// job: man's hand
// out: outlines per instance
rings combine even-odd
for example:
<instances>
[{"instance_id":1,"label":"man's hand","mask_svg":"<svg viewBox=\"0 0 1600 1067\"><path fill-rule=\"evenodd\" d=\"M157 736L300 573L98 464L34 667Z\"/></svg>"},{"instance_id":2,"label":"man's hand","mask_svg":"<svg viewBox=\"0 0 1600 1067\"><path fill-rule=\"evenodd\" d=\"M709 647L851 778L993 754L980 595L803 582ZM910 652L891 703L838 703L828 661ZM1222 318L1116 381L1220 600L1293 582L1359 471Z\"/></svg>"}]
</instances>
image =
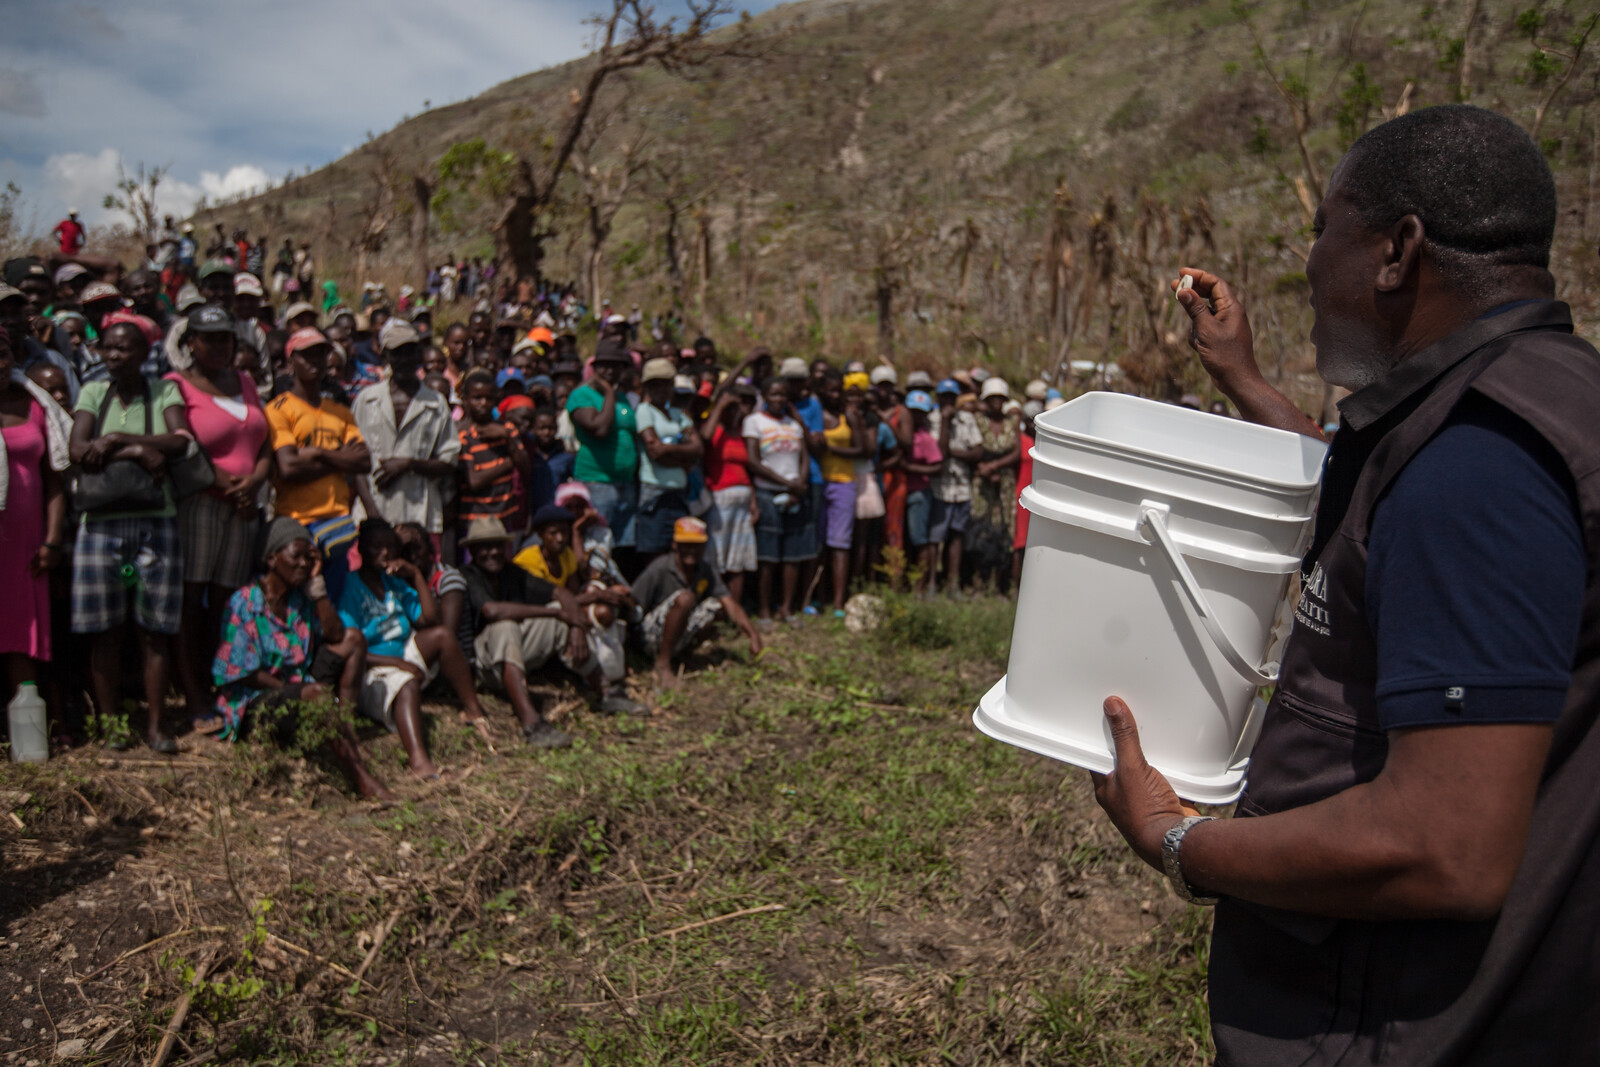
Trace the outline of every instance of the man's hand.
<instances>
[{"instance_id":1,"label":"man's hand","mask_svg":"<svg viewBox=\"0 0 1600 1067\"><path fill-rule=\"evenodd\" d=\"M382 489L410 470L414 460L407 457L393 457L382 460L372 477L373 484L378 488Z\"/></svg>"},{"instance_id":2,"label":"man's hand","mask_svg":"<svg viewBox=\"0 0 1600 1067\"><path fill-rule=\"evenodd\" d=\"M1161 845L1165 833L1183 817L1199 813L1182 802L1162 775L1148 764L1143 754L1135 721L1125 702L1114 696L1106 699L1104 709L1115 747L1115 768L1109 775L1092 774L1096 799L1139 857L1158 870L1162 869Z\"/></svg>"},{"instance_id":3,"label":"man's hand","mask_svg":"<svg viewBox=\"0 0 1600 1067\"><path fill-rule=\"evenodd\" d=\"M1235 298L1226 282L1216 275L1193 268L1182 268L1180 274L1193 278L1193 289L1179 290L1179 280L1169 283L1181 305L1192 320L1187 342L1199 356L1205 369L1225 392L1238 382L1261 375L1253 354L1253 334L1244 308Z\"/></svg>"}]
</instances>

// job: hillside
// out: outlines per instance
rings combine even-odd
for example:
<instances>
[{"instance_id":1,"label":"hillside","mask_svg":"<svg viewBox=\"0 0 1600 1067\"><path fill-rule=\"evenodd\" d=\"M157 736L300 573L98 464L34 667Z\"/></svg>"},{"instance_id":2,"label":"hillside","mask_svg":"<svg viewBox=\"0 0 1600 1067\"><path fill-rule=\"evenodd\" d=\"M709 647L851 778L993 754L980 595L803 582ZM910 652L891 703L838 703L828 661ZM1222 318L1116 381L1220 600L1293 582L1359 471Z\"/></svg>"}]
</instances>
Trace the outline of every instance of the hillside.
<instances>
[{"instance_id":1,"label":"hillside","mask_svg":"<svg viewBox=\"0 0 1600 1067\"><path fill-rule=\"evenodd\" d=\"M1589 11L1576 0L1545 2L1536 27L1503 0L1457 0L1431 5L1353 0L806 0L751 20L760 57L722 60L677 76L650 67L610 81L591 124L590 176L609 179L613 205L624 171L634 171L599 260L600 291L615 302L680 308L690 329L842 356L892 349L898 360L988 359L1019 370L1057 372L1061 359L1120 359L1137 384L1160 391L1198 383L1158 285L1182 261L1212 265L1240 283L1256 316L1263 357L1310 408L1319 402L1307 359L1303 264L1307 218L1295 182L1325 177L1349 140L1390 111L1466 98L1534 125L1537 106L1561 84L1539 133L1560 181L1563 208L1555 269L1586 323L1596 316L1597 269L1600 67L1587 55L1573 78L1556 52ZM507 81L471 100L413 117L346 158L261 197L212 212L224 224L312 238L345 285L359 285L357 248L364 223L387 195L397 216L366 273L395 282L414 274L412 174L431 183L430 256L492 254L504 177L480 167L478 181L439 182L439 160L481 138L492 161L504 149L537 160L547 151L592 58ZM584 184L574 169L560 187L543 265L547 277L588 279ZM1309 173L1301 160L1293 111L1267 70L1294 101L1303 101Z\"/></svg>"}]
</instances>

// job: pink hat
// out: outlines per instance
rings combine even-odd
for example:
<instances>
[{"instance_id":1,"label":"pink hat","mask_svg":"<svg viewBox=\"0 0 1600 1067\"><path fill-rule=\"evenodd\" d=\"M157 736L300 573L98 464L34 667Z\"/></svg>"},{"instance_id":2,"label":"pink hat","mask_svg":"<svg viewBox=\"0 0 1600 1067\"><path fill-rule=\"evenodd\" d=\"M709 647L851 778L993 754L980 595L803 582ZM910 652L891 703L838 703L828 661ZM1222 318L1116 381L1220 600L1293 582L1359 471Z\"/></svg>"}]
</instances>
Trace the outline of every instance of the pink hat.
<instances>
[{"instance_id":1,"label":"pink hat","mask_svg":"<svg viewBox=\"0 0 1600 1067\"><path fill-rule=\"evenodd\" d=\"M554 500L557 505L564 505L565 500L580 499L592 507L592 497L587 487L582 482L567 482L558 486L555 491Z\"/></svg>"},{"instance_id":2,"label":"pink hat","mask_svg":"<svg viewBox=\"0 0 1600 1067\"><path fill-rule=\"evenodd\" d=\"M313 327L307 327L294 332L287 341L285 347L285 356L291 356L301 350L320 345L330 346L331 342L320 330Z\"/></svg>"},{"instance_id":3,"label":"pink hat","mask_svg":"<svg viewBox=\"0 0 1600 1067\"><path fill-rule=\"evenodd\" d=\"M162 335L161 331L153 320L141 314L125 309L119 309L104 317L101 328L102 332L114 325L126 323L132 325L142 333L147 342L153 346L160 342Z\"/></svg>"}]
</instances>

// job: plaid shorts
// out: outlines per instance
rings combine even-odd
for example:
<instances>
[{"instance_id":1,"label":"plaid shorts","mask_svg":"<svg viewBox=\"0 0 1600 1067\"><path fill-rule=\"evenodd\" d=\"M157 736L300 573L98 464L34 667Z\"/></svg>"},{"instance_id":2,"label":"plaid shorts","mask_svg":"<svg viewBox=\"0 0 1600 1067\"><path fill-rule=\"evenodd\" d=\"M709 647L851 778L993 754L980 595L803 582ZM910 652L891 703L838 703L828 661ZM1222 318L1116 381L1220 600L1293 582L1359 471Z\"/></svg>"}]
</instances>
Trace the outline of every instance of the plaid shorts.
<instances>
[{"instance_id":1,"label":"plaid shorts","mask_svg":"<svg viewBox=\"0 0 1600 1067\"><path fill-rule=\"evenodd\" d=\"M179 528L183 549L185 582L214 584L232 590L244 585L253 572L258 555L260 525L257 518L242 518L230 503L201 491L181 501L177 504Z\"/></svg>"},{"instance_id":2,"label":"plaid shorts","mask_svg":"<svg viewBox=\"0 0 1600 1067\"><path fill-rule=\"evenodd\" d=\"M680 656L697 645L723 609L721 602L714 598L709 597L698 602L691 612L684 629L672 651L672 656ZM676 597L669 597L644 616L640 624L640 642L642 649L647 655L653 656L659 653L665 622Z\"/></svg>"},{"instance_id":3,"label":"plaid shorts","mask_svg":"<svg viewBox=\"0 0 1600 1067\"><path fill-rule=\"evenodd\" d=\"M131 596L134 621L148 631L170 635L179 633L182 595L182 551L175 517L137 517L84 522L74 550L71 598L72 631L90 635L114 629L126 620ZM124 584L121 573L124 566L132 567L133 589Z\"/></svg>"}]
</instances>

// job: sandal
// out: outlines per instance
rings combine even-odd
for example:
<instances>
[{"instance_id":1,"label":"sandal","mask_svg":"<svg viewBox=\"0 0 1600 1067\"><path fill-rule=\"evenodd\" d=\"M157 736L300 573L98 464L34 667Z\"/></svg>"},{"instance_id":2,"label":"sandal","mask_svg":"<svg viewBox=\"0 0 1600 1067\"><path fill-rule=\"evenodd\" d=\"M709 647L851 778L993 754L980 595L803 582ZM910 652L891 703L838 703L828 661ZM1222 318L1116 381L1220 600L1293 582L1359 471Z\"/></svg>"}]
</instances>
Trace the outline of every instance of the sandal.
<instances>
[{"instance_id":1,"label":"sandal","mask_svg":"<svg viewBox=\"0 0 1600 1067\"><path fill-rule=\"evenodd\" d=\"M203 735L212 735L222 732L226 727L227 723L223 716L215 714L196 715L191 721L191 728L195 733Z\"/></svg>"},{"instance_id":2,"label":"sandal","mask_svg":"<svg viewBox=\"0 0 1600 1067\"><path fill-rule=\"evenodd\" d=\"M166 755L178 755L179 747L176 741L169 737L161 737L147 743L148 747L155 753Z\"/></svg>"}]
</instances>

